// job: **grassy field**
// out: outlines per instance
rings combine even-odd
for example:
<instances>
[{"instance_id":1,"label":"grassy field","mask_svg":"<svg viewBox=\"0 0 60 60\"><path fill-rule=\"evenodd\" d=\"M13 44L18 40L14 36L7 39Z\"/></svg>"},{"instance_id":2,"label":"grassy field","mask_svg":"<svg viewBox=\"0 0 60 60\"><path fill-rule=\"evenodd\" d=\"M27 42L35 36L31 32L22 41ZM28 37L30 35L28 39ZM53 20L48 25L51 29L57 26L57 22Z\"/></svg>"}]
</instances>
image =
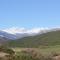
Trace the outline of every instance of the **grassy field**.
<instances>
[{"instance_id":1,"label":"grassy field","mask_svg":"<svg viewBox=\"0 0 60 60\"><path fill-rule=\"evenodd\" d=\"M8 47L10 48L2 47L1 46L0 51L1 55L2 53L5 54L5 56L3 55L3 57L1 57L2 55L0 57L0 60L59 60L57 59L55 58L58 57L59 57L59 59L60 60L60 49L60 45L55 45L57 46L41 46L38 48L21 48L17 47L13 48Z\"/></svg>"},{"instance_id":2,"label":"grassy field","mask_svg":"<svg viewBox=\"0 0 60 60\"><path fill-rule=\"evenodd\" d=\"M56 45L56 46L41 46L40 48L17 48L17 47L16 48L12 48L16 52L17 55L21 57L21 56L24 56L24 54L26 55L27 53L27 51L29 56L30 56L30 54L33 55L34 52L36 53L34 55L36 54L36 57L37 55L40 57L41 57L40 59L38 59L38 60L53 60L53 59L50 59L56 56L60 56L60 45ZM25 60L30 59L30 60L37 60L37 59L31 59L27 56L27 58ZM44 58L44 59L41 59L41 58ZM39 55L39 54L41 54ZM54 60L56 60L54 59ZM26 57L26 56L25 56Z\"/></svg>"},{"instance_id":3,"label":"grassy field","mask_svg":"<svg viewBox=\"0 0 60 60\"><path fill-rule=\"evenodd\" d=\"M60 45L55 45L57 46L42 46L39 48L21 48L17 47L19 48L15 47L17 48L11 48L16 52L21 52L22 50L29 49L33 49L43 53L44 54L48 54L52 52L56 52L60 53Z\"/></svg>"}]
</instances>

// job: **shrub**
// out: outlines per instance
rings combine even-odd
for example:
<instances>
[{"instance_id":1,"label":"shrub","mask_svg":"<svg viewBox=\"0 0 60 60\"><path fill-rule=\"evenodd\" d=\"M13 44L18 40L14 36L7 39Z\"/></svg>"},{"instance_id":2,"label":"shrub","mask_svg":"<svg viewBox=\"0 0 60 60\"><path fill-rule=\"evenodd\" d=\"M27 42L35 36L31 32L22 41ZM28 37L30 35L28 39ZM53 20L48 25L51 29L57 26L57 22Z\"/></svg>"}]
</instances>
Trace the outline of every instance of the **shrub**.
<instances>
[{"instance_id":1,"label":"shrub","mask_svg":"<svg viewBox=\"0 0 60 60\"><path fill-rule=\"evenodd\" d=\"M53 51L52 50L51 54L54 58L54 56L59 56L60 54L60 53Z\"/></svg>"},{"instance_id":2,"label":"shrub","mask_svg":"<svg viewBox=\"0 0 60 60\"><path fill-rule=\"evenodd\" d=\"M10 54L10 55L14 55L16 53L11 49L5 49L4 52Z\"/></svg>"}]
</instances>

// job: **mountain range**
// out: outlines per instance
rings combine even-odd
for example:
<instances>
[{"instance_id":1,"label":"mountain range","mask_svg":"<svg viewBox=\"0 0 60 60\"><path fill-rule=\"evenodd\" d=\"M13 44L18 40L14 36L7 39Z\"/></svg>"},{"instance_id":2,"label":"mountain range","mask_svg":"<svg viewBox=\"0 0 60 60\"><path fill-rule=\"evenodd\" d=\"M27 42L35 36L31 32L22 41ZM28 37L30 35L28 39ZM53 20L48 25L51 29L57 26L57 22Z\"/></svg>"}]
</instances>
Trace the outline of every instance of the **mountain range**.
<instances>
[{"instance_id":1,"label":"mountain range","mask_svg":"<svg viewBox=\"0 0 60 60\"><path fill-rule=\"evenodd\" d=\"M41 34L46 33L51 31L60 30L60 28L35 28L31 29L19 28L8 28L10 29L6 29L0 30L0 37L2 37L3 39L3 37L9 40L13 40L25 37L38 35Z\"/></svg>"},{"instance_id":2,"label":"mountain range","mask_svg":"<svg viewBox=\"0 0 60 60\"><path fill-rule=\"evenodd\" d=\"M21 28L23 29L19 29L15 28L14 29L10 28L11 29L0 30L0 44L6 43L5 47L6 46L10 46L17 47L39 47L41 45L45 46L46 45L50 45L48 46L53 45L60 45L60 28L49 28L51 29L47 28L42 28L44 29L40 28L37 28L29 30L25 29Z\"/></svg>"}]
</instances>

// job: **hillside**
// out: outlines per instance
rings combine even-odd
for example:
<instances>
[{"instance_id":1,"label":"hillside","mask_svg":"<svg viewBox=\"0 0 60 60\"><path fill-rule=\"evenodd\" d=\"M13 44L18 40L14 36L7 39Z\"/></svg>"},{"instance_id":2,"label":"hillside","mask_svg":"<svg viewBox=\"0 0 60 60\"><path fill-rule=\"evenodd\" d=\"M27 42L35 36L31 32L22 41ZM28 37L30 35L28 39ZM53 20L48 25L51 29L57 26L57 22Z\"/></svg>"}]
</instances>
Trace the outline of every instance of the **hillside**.
<instances>
[{"instance_id":1,"label":"hillside","mask_svg":"<svg viewBox=\"0 0 60 60\"><path fill-rule=\"evenodd\" d=\"M47 46L60 45L60 30L56 30L58 31L54 31L46 33L39 35L27 37L13 41L9 41L9 43L7 43L7 46L16 47L34 47Z\"/></svg>"}]
</instances>

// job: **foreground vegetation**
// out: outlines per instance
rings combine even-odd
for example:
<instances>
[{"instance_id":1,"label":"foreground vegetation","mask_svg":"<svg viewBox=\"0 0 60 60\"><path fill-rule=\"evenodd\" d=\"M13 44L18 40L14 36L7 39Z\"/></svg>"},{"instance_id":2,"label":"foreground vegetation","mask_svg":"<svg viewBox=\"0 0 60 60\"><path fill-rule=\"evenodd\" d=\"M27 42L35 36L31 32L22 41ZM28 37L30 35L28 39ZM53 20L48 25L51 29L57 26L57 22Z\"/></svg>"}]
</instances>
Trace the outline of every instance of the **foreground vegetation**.
<instances>
[{"instance_id":1,"label":"foreground vegetation","mask_svg":"<svg viewBox=\"0 0 60 60\"><path fill-rule=\"evenodd\" d=\"M2 52L6 54L4 56L0 56L0 60L60 60L60 47L59 49L60 45L56 45L58 46L49 46L51 47L45 46L47 47L43 46L45 47L35 48L16 48L18 47L14 48L10 48L4 47L0 47L0 53ZM1 54L1 55L2 55L3 54Z\"/></svg>"}]
</instances>

